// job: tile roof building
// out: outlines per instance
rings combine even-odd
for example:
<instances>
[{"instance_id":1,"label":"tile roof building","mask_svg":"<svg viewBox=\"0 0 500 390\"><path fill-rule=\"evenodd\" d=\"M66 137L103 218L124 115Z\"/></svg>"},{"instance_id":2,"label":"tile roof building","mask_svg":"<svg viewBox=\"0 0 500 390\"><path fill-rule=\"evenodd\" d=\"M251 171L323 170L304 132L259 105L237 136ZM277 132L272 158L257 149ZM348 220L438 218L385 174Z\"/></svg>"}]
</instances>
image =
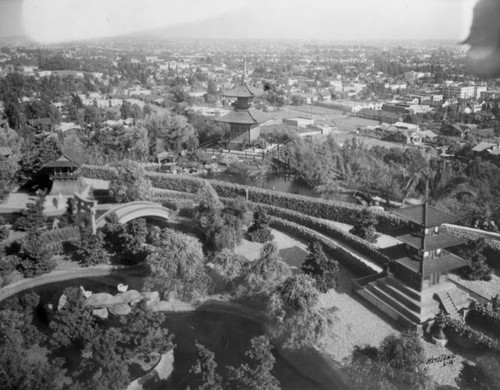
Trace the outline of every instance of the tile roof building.
<instances>
[{"instance_id":1,"label":"tile roof building","mask_svg":"<svg viewBox=\"0 0 500 390\"><path fill-rule=\"evenodd\" d=\"M261 111L250 108L252 100L256 97L264 94L264 91L248 84L246 80L246 59L245 61L245 68L242 80L242 84L228 91L223 91L222 95L231 98L236 98L235 109L225 116L214 118L215 121L230 124L230 137L228 145L228 149L242 149L247 144L257 141L260 137L260 124L272 118Z\"/></svg>"},{"instance_id":2,"label":"tile roof building","mask_svg":"<svg viewBox=\"0 0 500 390\"><path fill-rule=\"evenodd\" d=\"M398 216L408 221L412 228L412 232L395 237L401 244L388 248L384 252L390 259L387 271L364 285L358 285L357 293L373 304L392 318L408 325L412 324L421 327L429 323L443 308L451 317L460 318L460 311L469 306L469 295L458 288L455 284L448 280L448 273L468 265L467 261L446 250L448 248L465 243L467 240L455 237L443 231L441 225L447 223L455 223L458 218L426 204L404 208L394 212Z\"/></svg>"}]
</instances>

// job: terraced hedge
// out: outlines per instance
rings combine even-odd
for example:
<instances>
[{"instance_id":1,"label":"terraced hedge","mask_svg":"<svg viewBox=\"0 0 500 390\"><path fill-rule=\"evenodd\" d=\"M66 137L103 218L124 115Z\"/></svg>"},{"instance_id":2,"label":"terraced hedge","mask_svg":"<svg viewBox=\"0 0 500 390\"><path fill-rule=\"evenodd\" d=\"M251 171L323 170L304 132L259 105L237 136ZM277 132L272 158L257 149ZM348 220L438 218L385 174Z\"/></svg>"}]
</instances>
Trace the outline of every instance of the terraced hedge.
<instances>
[{"instance_id":1,"label":"terraced hedge","mask_svg":"<svg viewBox=\"0 0 500 390\"><path fill-rule=\"evenodd\" d=\"M479 346L489 349L493 351L500 352L500 342L472 328L464 322L456 319L452 319L448 317L446 323L445 332L449 332L456 335L464 337L473 341Z\"/></svg>"},{"instance_id":2,"label":"terraced hedge","mask_svg":"<svg viewBox=\"0 0 500 390\"><path fill-rule=\"evenodd\" d=\"M293 222L276 217L271 217L271 221L270 226L276 229L300 238L306 241L313 241L315 240L321 243L325 252L340 263L350 269L355 275L361 277L371 275L377 272L362 262L348 251L336 245L330 240L315 231Z\"/></svg>"},{"instance_id":3,"label":"terraced hedge","mask_svg":"<svg viewBox=\"0 0 500 390\"><path fill-rule=\"evenodd\" d=\"M107 180L111 180L116 177L116 170L111 167L91 165L83 165L77 170L76 174L89 178L94 179Z\"/></svg>"},{"instance_id":4,"label":"terraced hedge","mask_svg":"<svg viewBox=\"0 0 500 390\"><path fill-rule=\"evenodd\" d=\"M382 254L375 246L364 240L350 233L319 219L293 211L263 204L259 204L259 206L265 209L269 215L293 222L314 230L327 236L342 242L353 247L360 253L370 258L373 262L382 267L382 266L390 261L388 257Z\"/></svg>"},{"instance_id":5,"label":"terraced hedge","mask_svg":"<svg viewBox=\"0 0 500 390\"><path fill-rule=\"evenodd\" d=\"M212 180L208 180L220 197L227 198L246 197L248 190L248 198L250 202L265 204L295 211L309 216L352 224L354 223L358 214L362 210L362 206L336 201L331 201L259 188ZM153 172L148 172L147 177L151 180L153 187L187 193L196 193L201 186L204 180L196 177ZM109 180L115 175L113 168L85 165L80 168L80 172L84 177ZM380 228L407 227L407 222L389 212L376 212Z\"/></svg>"},{"instance_id":6,"label":"terraced hedge","mask_svg":"<svg viewBox=\"0 0 500 390\"><path fill-rule=\"evenodd\" d=\"M489 264L492 266L497 268L500 267L500 241L490 238L486 238L486 247L483 253L486 257ZM455 229L451 227L447 226L443 229L452 235L463 238L471 240L476 240L482 237L481 235L471 232Z\"/></svg>"}]
</instances>

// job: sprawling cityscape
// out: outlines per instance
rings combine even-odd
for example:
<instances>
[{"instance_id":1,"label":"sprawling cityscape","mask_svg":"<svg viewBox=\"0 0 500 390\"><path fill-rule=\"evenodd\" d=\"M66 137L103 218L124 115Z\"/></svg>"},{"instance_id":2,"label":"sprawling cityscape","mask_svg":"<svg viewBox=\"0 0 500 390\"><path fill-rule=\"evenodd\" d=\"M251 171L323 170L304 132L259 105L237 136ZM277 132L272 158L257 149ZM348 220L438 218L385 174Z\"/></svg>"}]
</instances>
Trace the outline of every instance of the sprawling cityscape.
<instances>
[{"instance_id":1,"label":"sprawling cityscape","mask_svg":"<svg viewBox=\"0 0 500 390\"><path fill-rule=\"evenodd\" d=\"M500 6L496 0L482 0L476 6L467 47L452 39L411 39L335 40L324 37L299 39L242 37L192 37L182 29L170 35L149 32L73 38L53 34L48 38L0 32L0 389L144 389L367 390L432 389L491 390L500 387L500 85L499 38L486 32L499 22ZM227 28L251 30L239 12L219 20L231 20Z\"/></svg>"}]
</instances>

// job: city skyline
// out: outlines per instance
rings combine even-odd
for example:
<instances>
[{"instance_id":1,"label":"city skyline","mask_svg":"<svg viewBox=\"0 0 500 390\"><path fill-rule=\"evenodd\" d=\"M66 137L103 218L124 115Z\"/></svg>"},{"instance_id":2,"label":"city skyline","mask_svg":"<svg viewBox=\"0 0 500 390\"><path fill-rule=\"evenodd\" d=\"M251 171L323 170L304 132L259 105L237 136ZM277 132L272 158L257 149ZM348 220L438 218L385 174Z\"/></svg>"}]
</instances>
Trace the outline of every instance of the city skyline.
<instances>
[{"instance_id":1,"label":"city skyline","mask_svg":"<svg viewBox=\"0 0 500 390\"><path fill-rule=\"evenodd\" d=\"M307 2L278 0L270 1L258 0L251 2L247 0L234 1L224 0L209 1L195 0L180 2L153 0L144 0L140 3L121 0L108 0L104 3L97 0L2 0L0 4L0 37L15 36L24 36L41 43L49 43L119 36L146 32L162 37L182 38L289 39L361 40L452 40L460 42L467 36L472 18L472 11L476 0L440 0L436 1L382 0L377 1L355 0L348 3L337 1L311 0Z\"/></svg>"}]
</instances>

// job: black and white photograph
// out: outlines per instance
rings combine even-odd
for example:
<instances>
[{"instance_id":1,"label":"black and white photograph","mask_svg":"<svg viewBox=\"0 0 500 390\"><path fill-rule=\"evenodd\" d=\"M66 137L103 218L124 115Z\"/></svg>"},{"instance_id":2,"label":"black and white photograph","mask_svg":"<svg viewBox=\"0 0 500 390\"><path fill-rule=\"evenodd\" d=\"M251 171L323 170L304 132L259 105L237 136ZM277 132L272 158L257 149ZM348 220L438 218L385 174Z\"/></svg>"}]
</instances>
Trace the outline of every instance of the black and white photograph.
<instances>
[{"instance_id":1,"label":"black and white photograph","mask_svg":"<svg viewBox=\"0 0 500 390\"><path fill-rule=\"evenodd\" d=\"M0 390L499 390L500 381L500 0L0 0Z\"/></svg>"}]
</instances>

